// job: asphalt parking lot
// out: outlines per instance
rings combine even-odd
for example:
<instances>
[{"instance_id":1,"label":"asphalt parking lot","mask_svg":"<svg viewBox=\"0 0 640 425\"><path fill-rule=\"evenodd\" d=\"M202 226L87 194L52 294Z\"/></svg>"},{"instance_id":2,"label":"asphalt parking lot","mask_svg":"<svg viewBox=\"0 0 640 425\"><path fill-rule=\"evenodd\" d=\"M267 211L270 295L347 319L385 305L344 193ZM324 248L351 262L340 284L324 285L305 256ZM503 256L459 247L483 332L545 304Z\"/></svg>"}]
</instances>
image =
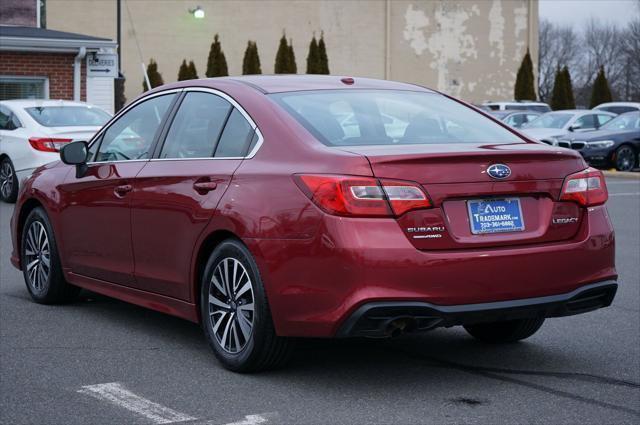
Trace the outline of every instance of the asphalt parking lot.
<instances>
[{"instance_id":1,"label":"asphalt parking lot","mask_svg":"<svg viewBox=\"0 0 640 425\"><path fill-rule=\"evenodd\" d=\"M617 263L621 286L612 307L578 316L548 320L538 333L525 342L501 347L478 343L460 329L437 330L423 335L403 337L389 341L302 341L288 369L254 375L239 375L224 370L214 359L197 325L84 291L79 302L63 306L43 306L31 303L20 272L10 266L9 220L13 206L0 204L0 423L7 424L131 424L182 422L192 424L237 424L281 423L304 424L347 423L470 423L479 424L516 423L619 424L640 423L640 180L608 178L610 197L608 205L617 236Z\"/></svg>"}]
</instances>

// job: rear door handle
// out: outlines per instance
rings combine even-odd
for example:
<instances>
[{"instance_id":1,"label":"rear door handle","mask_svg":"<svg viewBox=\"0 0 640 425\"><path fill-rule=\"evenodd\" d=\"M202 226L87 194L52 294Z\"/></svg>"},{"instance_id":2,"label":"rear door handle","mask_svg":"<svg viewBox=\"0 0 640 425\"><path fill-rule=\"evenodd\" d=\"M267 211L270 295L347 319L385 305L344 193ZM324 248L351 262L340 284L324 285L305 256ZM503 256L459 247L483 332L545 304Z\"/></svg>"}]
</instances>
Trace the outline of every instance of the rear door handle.
<instances>
[{"instance_id":1,"label":"rear door handle","mask_svg":"<svg viewBox=\"0 0 640 425\"><path fill-rule=\"evenodd\" d=\"M132 191L133 187L129 184L125 184L125 185L116 186L114 190L114 192L117 196L122 197L126 195L127 193Z\"/></svg>"},{"instance_id":2,"label":"rear door handle","mask_svg":"<svg viewBox=\"0 0 640 425\"><path fill-rule=\"evenodd\" d=\"M217 183L212 181L198 181L200 182L195 182L193 186L195 190L199 193L203 194L216 189L217 187Z\"/></svg>"}]
</instances>

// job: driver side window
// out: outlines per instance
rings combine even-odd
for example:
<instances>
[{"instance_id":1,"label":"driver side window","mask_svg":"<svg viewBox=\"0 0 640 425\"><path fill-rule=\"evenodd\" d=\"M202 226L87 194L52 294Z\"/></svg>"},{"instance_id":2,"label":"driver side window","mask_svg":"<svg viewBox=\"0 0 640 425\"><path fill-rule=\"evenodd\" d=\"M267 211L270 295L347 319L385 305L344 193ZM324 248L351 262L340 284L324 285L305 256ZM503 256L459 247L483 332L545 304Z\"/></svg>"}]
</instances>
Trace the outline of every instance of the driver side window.
<instances>
[{"instance_id":1,"label":"driver side window","mask_svg":"<svg viewBox=\"0 0 640 425\"><path fill-rule=\"evenodd\" d=\"M111 161L119 161L145 159L149 158L151 154L150 150L154 139L173 100L175 94L169 94L152 98L135 106L120 117L102 134L102 140L95 159L96 162Z\"/></svg>"}]
</instances>

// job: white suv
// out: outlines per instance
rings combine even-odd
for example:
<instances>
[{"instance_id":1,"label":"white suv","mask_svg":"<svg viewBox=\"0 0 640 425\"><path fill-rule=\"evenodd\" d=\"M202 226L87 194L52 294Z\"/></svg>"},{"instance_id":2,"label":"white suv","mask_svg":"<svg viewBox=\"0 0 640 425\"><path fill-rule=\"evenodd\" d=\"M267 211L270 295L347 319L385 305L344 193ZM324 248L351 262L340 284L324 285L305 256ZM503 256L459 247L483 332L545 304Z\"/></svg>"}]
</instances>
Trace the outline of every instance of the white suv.
<instances>
[{"instance_id":1,"label":"white suv","mask_svg":"<svg viewBox=\"0 0 640 425\"><path fill-rule=\"evenodd\" d=\"M483 107L493 111L516 110L526 110L539 112L544 113L551 111L550 105L542 102L528 101L510 101L508 102L486 102L482 104Z\"/></svg>"},{"instance_id":2,"label":"white suv","mask_svg":"<svg viewBox=\"0 0 640 425\"><path fill-rule=\"evenodd\" d=\"M103 110L85 103L59 100L33 100L9 100L0 102L0 200L7 202L15 202L18 192L19 184L38 167L59 159L59 150L63 144L77 140L89 140L111 116Z\"/></svg>"},{"instance_id":3,"label":"white suv","mask_svg":"<svg viewBox=\"0 0 640 425\"><path fill-rule=\"evenodd\" d=\"M599 110L603 110L609 112L617 114L623 114L621 113L640 111L640 102L607 102L609 103L604 103L597 106L593 109Z\"/></svg>"}]
</instances>

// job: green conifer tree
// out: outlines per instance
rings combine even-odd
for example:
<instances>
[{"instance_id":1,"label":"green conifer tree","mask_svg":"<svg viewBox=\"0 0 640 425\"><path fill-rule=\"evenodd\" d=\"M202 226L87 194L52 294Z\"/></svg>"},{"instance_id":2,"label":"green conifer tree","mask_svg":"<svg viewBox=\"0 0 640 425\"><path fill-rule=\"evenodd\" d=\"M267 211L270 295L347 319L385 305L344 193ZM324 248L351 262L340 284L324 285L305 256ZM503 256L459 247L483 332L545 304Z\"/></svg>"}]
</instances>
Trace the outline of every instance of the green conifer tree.
<instances>
[{"instance_id":1,"label":"green conifer tree","mask_svg":"<svg viewBox=\"0 0 640 425\"><path fill-rule=\"evenodd\" d=\"M297 72L297 67L293 46L293 45L291 38L288 47L288 51L289 59L288 61L289 65L289 69L288 73L292 74L296 74Z\"/></svg>"},{"instance_id":2,"label":"green conifer tree","mask_svg":"<svg viewBox=\"0 0 640 425\"><path fill-rule=\"evenodd\" d=\"M550 103L550 107L554 110L558 110L567 109L566 104L566 95L565 80L563 71L558 67L555 74L554 84Z\"/></svg>"},{"instance_id":3,"label":"green conifer tree","mask_svg":"<svg viewBox=\"0 0 640 425\"><path fill-rule=\"evenodd\" d=\"M536 96L534 86L533 66L529 50L528 49L518 70L516 80L514 92L515 100L536 100Z\"/></svg>"},{"instance_id":4,"label":"green conifer tree","mask_svg":"<svg viewBox=\"0 0 640 425\"><path fill-rule=\"evenodd\" d=\"M290 54L287 42L286 36L284 32L280 40L275 60L274 71L275 74L282 74L289 73L290 67L289 61L290 59Z\"/></svg>"},{"instance_id":5,"label":"green conifer tree","mask_svg":"<svg viewBox=\"0 0 640 425\"><path fill-rule=\"evenodd\" d=\"M218 34L214 35L214 40L211 46L207 62L206 76L211 78L212 77L228 76L228 69L226 59L220 43Z\"/></svg>"},{"instance_id":6,"label":"green conifer tree","mask_svg":"<svg viewBox=\"0 0 640 425\"><path fill-rule=\"evenodd\" d=\"M565 66L562 71L563 73L563 82L565 86L566 98L566 105L567 109L574 109L576 108L574 95L573 90L572 82L569 70L567 66Z\"/></svg>"},{"instance_id":7,"label":"green conifer tree","mask_svg":"<svg viewBox=\"0 0 640 425\"><path fill-rule=\"evenodd\" d=\"M243 60L243 75L262 74L261 68L259 56L256 42L248 41L247 47L245 53Z\"/></svg>"},{"instance_id":8,"label":"green conifer tree","mask_svg":"<svg viewBox=\"0 0 640 425\"><path fill-rule=\"evenodd\" d=\"M164 83L162 76L158 71L158 66L154 59L151 58L149 63L147 67L147 76L149 80L151 87L147 87L146 80L143 80L143 92L159 86L163 85Z\"/></svg>"},{"instance_id":9,"label":"green conifer tree","mask_svg":"<svg viewBox=\"0 0 640 425\"><path fill-rule=\"evenodd\" d=\"M318 43L318 53L319 57L318 74L330 74L328 57L324 40L323 32L322 34Z\"/></svg>"},{"instance_id":10,"label":"green conifer tree","mask_svg":"<svg viewBox=\"0 0 640 425\"><path fill-rule=\"evenodd\" d=\"M314 34L309 46L309 50L307 58L307 67L306 74L319 74L319 61L320 61L318 44Z\"/></svg>"},{"instance_id":11,"label":"green conifer tree","mask_svg":"<svg viewBox=\"0 0 640 425\"><path fill-rule=\"evenodd\" d=\"M189 76L189 70L188 65L185 58L183 61L181 65L180 66L178 74L177 81L182 81L190 79Z\"/></svg>"},{"instance_id":12,"label":"green conifer tree","mask_svg":"<svg viewBox=\"0 0 640 425\"><path fill-rule=\"evenodd\" d=\"M590 109L603 103L610 102L612 101L612 96L603 66L601 66L597 76L594 82L591 96L590 105Z\"/></svg>"}]
</instances>

